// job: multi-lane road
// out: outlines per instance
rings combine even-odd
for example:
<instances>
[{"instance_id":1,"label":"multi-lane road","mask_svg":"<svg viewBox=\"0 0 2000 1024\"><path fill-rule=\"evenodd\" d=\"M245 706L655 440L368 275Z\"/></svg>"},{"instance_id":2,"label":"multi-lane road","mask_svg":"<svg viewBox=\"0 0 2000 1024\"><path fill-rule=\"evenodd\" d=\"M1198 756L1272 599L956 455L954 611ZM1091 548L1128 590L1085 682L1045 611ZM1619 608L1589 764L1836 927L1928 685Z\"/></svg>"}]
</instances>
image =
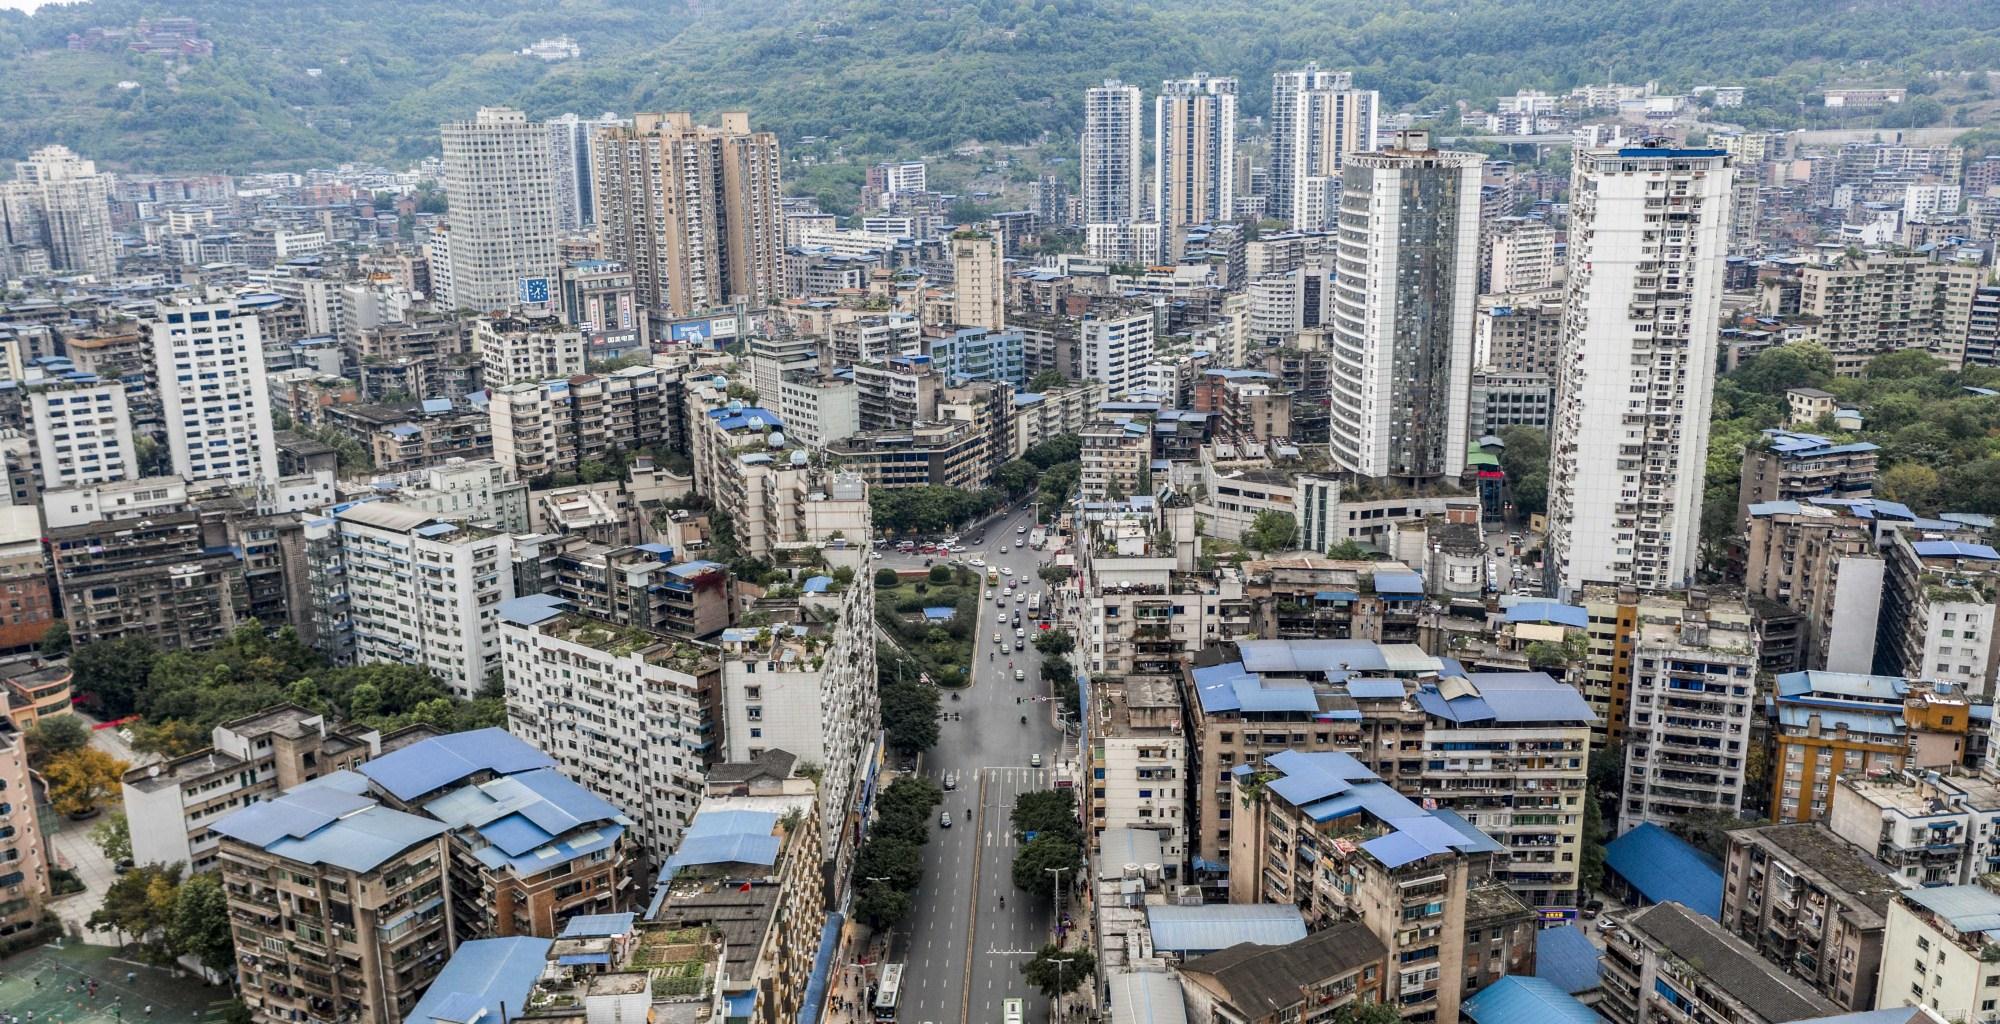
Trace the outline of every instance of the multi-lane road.
<instances>
[{"instance_id":1,"label":"multi-lane road","mask_svg":"<svg viewBox=\"0 0 2000 1024\"><path fill-rule=\"evenodd\" d=\"M1059 739L1049 701L1038 670L1041 657L1030 641L1022 652L1014 652L1013 610L1020 607L1031 641L1035 623L1025 613L1025 604L1009 601L1003 613L990 595L980 602L973 684L941 701L941 740L923 759L922 773L939 782L955 771L958 781L940 809L952 817L952 828L935 827L924 852L924 874L911 916L897 932L893 956L906 964L898 1020L907 1024L1000 1021L1005 998L1024 998L1030 1019L1045 1019L1048 1003L1024 981L1019 968L1051 937L1052 906L1014 889L1011 868L1017 845L1008 822L1017 795L1049 786ZM984 526L985 542L955 557L1011 568L1020 586L1049 598L1035 568L1043 553L1019 548L1029 538L1015 529L1031 525L1029 513L1021 510ZM905 567L913 560L887 551L877 566ZM995 631L1003 635L1004 651L992 643ZM1014 681L1010 660L1027 678ZM1030 766L1038 754L1044 767Z\"/></svg>"}]
</instances>

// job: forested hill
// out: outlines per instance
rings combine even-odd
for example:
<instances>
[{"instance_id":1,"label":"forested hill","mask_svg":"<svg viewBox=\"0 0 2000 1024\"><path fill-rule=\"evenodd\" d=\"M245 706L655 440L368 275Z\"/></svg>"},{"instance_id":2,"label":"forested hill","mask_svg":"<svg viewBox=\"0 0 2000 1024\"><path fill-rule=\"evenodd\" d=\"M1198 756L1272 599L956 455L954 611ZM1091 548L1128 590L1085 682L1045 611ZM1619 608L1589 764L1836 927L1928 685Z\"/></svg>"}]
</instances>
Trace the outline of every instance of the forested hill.
<instances>
[{"instance_id":1,"label":"forested hill","mask_svg":"<svg viewBox=\"0 0 2000 1024\"><path fill-rule=\"evenodd\" d=\"M32 16L0 11L0 158L60 140L111 166L148 169L288 167L347 159L407 159L435 149L435 123L492 103L518 104L534 115L609 110L745 107L787 137L833 134L851 152L922 152L971 138L1011 142L1075 130L1083 87L1110 76L1155 88L1162 77L1198 71L1242 76L1245 114L1262 113L1271 69L1312 59L1354 71L1395 106L1439 107L1463 99L1480 103L1523 86L1557 88L1610 78L1682 89L1697 84L1751 84L1749 122L1795 118L1810 88L1833 78L1902 84L1932 69L2000 69L2000 3L1956 0L910 0L96 0L45 7ZM70 34L163 14L198 18L216 53L177 66L110 47L75 52L65 45ZM582 59L550 64L517 52L540 39L564 34L581 44Z\"/></svg>"}]
</instances>

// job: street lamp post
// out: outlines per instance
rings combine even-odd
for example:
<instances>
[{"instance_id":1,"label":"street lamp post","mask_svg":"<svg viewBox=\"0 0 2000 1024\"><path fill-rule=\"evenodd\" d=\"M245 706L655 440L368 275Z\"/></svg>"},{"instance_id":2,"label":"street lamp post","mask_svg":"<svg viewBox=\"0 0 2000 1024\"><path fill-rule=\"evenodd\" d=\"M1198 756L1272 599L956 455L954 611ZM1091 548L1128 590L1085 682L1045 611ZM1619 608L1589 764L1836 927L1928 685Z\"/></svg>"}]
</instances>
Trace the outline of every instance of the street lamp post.
<instances>
[{"instance_id":1,"label":"street lamp post","mask_svg":"<svg viewBox=\"0 0 2000 1024\"><path fill-rule=\"evenodd\" d=\"M1058 969L1058 990L1053 1004L1054 1016L1058 1022L1062 1019L1063 1000L1066 993L1064 985L1065 967L1069 964L1074 962L1074 958L1051 958L1049 962L1055 964Z\"/></svg>"},{"instance_id":2,"label":"street lamp post","mask_svg":"<svg viewBox=\"0 0 2000 1024\"><path fill-rule=\"evenodd\" d=\"M1052 907L1054 914L1051 924L1059 928L1062 917L1061 904L1061 876L1063 872L1072 870L1071 868L1053 867L1044 870L1055 875L1055 884L1052 893Z\"/></svg>"}]
</instances>

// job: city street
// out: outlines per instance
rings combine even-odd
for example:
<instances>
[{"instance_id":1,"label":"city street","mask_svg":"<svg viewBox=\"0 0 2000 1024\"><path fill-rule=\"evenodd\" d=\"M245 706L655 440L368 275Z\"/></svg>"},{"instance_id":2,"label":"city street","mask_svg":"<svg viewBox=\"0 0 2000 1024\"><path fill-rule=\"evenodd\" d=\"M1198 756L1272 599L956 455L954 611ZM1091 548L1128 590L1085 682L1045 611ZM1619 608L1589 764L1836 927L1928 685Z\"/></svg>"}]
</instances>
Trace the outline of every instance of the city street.
<instances>
[{"instance_id":1,"label":"city street","mask_svg":"<svg viewBox=\"0 0 2000 1024\"><path fill-rule=\"evenodd\" d=\"M980 602L973 683L954 701L947 693L939 706L946 717L938 745L924 757L923 773L941 783L948 772L958 772L958 788L946 794L942 810L952 815L953 828L936 828L924 851L925 872L912 916L897 933L894 957L907 965L898 1019L909 1024L999 1020L1004 998L1024 998L1030 1019L1044 1019L1048 1003L1021 978L1020 967L1051 936L1051 904L1016 891L1010 874L1016 844L1008 821L1018 793L1047 787L1058 738L1051 702L1038 673L1041 656L1029 642L1021 653L1013 651L1013 610L1023 609L1023 628L1036 632L1023 603L1009 601L1003 613L990 596ZM986 543L975 547L968 542L979 530L965 531L968 551L945 558L982 559L992 566L1007 566L1031 593L1047 593L1035 570L1041 552L1019 549L1028 536L1014 531L1030 522L1028 512L1016 512L984 526ZM904 568L925 559L886 552L874 565ZM1006 650L996 650L991 638L996 631L1004 637ZM1009 660L1027 676L1016 683ZM1036 753L1043 758L1043 768L1030 767Z\"/></svg>"}]
</instances>

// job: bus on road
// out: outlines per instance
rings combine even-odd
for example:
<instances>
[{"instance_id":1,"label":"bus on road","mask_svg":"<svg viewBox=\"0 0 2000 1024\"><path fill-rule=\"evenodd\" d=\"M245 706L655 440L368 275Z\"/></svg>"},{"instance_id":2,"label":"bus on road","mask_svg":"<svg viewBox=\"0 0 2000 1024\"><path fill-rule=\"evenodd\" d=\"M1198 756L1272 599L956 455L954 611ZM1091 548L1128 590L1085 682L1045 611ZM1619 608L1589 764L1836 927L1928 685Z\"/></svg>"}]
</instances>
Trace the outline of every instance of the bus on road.
<instances>
[{"instance_id":1,"label":"bus on road","mask_svg":"<svg viewBox=\"0 0 2000 1024\"><path fill-rule=\"evenodd\" d=\"M904 967L902 963L894 963L884 967L873 1005L874 1019L878 1022L894 1022L898 1020L897 1010Z\"/></svg>"}]
</instances>

